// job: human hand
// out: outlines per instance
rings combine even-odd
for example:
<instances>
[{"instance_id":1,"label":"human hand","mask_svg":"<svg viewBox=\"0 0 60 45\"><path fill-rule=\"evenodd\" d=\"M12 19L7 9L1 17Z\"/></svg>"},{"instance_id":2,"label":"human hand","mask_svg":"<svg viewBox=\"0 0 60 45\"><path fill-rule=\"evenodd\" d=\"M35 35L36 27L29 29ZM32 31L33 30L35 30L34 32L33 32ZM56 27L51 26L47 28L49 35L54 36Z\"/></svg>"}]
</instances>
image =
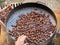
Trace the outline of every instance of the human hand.
<instances>
[{"instance_id":1,"label":"human hand","mask_svg":"<svg viewBox=\"0 0 60 45\"><path fill-rule=\"evenodd\" d=\"M17 42L16 40L15 45L27 45L29 43L24 43L24 42L26 38L27 37L23 35L19 37L18 36Z\"/></svg>"}]
</instances>

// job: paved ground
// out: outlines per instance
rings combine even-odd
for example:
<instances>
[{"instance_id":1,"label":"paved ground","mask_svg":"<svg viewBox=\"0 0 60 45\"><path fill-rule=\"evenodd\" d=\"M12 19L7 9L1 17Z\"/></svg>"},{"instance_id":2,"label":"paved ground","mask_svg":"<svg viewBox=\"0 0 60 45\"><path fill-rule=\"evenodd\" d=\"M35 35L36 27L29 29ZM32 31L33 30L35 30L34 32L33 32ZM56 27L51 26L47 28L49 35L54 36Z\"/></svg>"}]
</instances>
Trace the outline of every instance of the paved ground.
<instances>
[{"instance_id":1,"label":"paved ground","mask_svg":"<svg viewBox=\"0 0 60 45\"><path fill-rule=\"evenodd\" d=\"M5 1L17 2L23 2L21 1L26 2L34 2L39 1L44 3L49 7L52 9L60 9L60 0L7 0Z\"/></svg>"},{"instance_id":2,"label":"paved ground","mask_svg":"<svg viewBox=\"0 0 60 45\"><path fill-rule=\"evenodd\" d=\"M60 0L6 0L7 4L19 2L19 3L22 2L43 2L44 3L49 7L54 10L60 9ZM4 5L5 5L5 4L4 3Z\"/></svg>"}]
</instances>

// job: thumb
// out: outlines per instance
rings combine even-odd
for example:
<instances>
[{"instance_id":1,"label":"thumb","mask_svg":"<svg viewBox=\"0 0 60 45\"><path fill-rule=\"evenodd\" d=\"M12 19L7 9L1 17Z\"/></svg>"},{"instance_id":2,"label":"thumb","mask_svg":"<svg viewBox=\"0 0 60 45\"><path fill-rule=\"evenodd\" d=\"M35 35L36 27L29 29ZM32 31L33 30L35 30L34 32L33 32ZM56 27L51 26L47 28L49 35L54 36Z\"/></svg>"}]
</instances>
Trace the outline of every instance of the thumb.
<instances>
[{"instance_id":1,"label":"thumb","mask_svg":"<svg viewBox=\"0 0 60 45\"><path fill-rule=\"evenodd\" d=\"M24 41L26 38L27 37L23 35L19 37L17 41L21 42L25 42Z\"/></svg>"},{"instance_id":2,"label":"thumb","mask_svg":"<svg viewBox=\"0 0 60 45\"><path fill-rule=\"evenodd\" d=\"M16 42L15 45L24 45L24 41L26 38L27 37L23 35L19 37Z\"/></svg>"}]
</instances>

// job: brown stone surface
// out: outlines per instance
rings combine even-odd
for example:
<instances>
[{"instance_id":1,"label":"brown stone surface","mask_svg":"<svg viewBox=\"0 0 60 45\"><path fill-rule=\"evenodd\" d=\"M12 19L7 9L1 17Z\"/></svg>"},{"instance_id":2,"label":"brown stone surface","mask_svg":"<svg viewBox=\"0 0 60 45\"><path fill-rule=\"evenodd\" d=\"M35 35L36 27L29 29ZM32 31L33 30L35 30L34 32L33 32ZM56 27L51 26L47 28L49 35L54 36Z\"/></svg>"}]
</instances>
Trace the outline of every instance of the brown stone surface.
<instances>
[{"instance_id":1,"label":"brown stone surface","mask_svg":"<svg viewBox=\"0 0 60 45\"><path fill-rule=\"evenodd\" d=\"M10 37L8 37L6 30L5 24L0 20L0 28L1 26L0 31L0 45L13 45L13 42Z\"/></svg>"},{"instance_id":2,"label":"brown stone surface","mask_svg":"<svg viewBox=\"0 0 60 45\"><path fill-rule=\"evenodd\" d=\"M57 26L59 29L60 25L60 10L54 10L55 14L57 18Z\"/></svg>"}]
</instances>

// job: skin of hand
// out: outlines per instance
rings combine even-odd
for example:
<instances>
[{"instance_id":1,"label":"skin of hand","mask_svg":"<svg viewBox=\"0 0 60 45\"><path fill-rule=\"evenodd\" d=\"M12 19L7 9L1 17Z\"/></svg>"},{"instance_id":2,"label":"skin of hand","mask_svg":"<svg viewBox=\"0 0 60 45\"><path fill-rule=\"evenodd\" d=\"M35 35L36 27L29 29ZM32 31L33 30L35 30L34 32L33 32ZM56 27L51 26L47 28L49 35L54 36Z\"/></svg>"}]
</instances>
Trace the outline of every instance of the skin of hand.
<instances>
[{"instance_id":1,"label":"skin of hand","mask_svg":"<svg viewBox=\"0 0 60 45\"><path fill-rule=\"evenodd\" d=\"M26 38L27 37L23 35L19 37L18 36L17 42L16 40L15 45L27 45L29 43L24 43L24 42Z\"/></svg>"}]
</instances>

